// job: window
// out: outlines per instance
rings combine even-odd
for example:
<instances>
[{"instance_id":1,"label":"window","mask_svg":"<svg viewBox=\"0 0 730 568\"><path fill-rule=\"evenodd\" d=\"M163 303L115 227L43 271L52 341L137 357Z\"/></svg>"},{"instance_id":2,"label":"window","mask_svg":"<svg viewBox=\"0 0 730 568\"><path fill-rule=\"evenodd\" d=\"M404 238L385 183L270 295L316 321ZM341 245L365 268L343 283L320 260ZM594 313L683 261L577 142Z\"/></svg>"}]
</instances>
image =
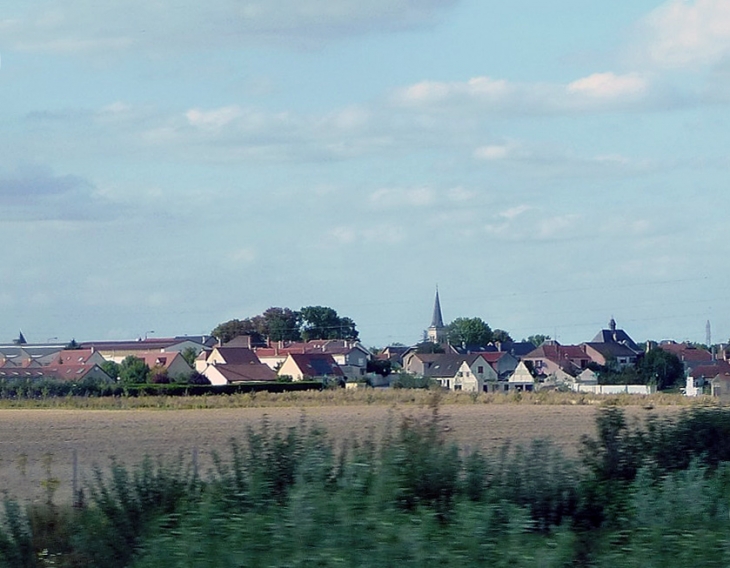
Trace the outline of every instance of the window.
<instances>
[{"instance_id":1,"label":"window","mask_svg":"<svg viewBox=\"0 0 730 568\"><path fill-rule=\"evenodd\" d=\"M478 366L477 370L479 375L484 373L484 367L482 366Z\"/></svg>"}]
</instances>

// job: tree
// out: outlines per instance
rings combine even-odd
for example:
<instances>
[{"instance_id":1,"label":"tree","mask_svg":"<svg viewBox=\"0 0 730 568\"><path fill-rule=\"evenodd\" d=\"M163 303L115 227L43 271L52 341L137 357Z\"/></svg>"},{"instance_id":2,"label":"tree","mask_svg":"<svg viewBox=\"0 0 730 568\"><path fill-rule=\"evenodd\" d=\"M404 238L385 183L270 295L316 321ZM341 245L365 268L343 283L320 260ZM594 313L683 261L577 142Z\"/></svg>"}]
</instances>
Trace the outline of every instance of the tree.
<instances>
[{"instance_id":1,"label":"tree","mask_svg":"<svg viewBox=\"0 0 730 568\"><path fill-rule=\"evenodd\" d=\"M447 327L447 336L450 343L456 345L483 347L489 344L493 339L494 335L489 325L480 318L462 318L454 319Z\"/></svg>"},{"instance_id":2,"label":"tree","mask_svg":"<svg viewBox=\"0 0 730 568\"><path fill-rule=\"evenodd\" d=\"M252 341L256 343L263 342L263 337L258 331L255 322L248 318L243 320L233 319L220 324L211 331L211 336L218 338L223 344L240 335L248 335L252 337Z\"/></svg>"},{"instance_id":3,"label":"tree","mask_svg":"<svg viewBox=\"0 0 730 568\"><path fill-rule=\"evenodd\" d=\"M146 383L150 374L150 369L143 359L130 355L123 360L119 368L119 380L124 384L137 384Z\"/></svg>"},{"instance_id":4,"label":"tree","mask_svg":"<svg viewBox=\"0 0 730 568\"><path fill-rule=\"evenodd\" d=\"M506 343L514 341L507 331L499 329L495 329L493 333L492 341L495 342Z\"/></svg>"},{"instance_id":5,"label":"tree","mask_svg":"<svg viewBox=\"0 0 730 568\"><path fill-rule=\"evenodd\" d=\"M300 312L301 316L302 330L301 334L304 341L320 339L343 339L354 340L358 338L358 333L355 322L351 319L347 317L340 317L335 310L329 307L317 306L303 307Z\"/></svg>"},{"instance_id":6,"label":"tree","mask_svg":"<svg viewBox=\"0 0 730 568\"><path fill-rule=\"evenodd\" d=\"M637 371L646 384L655 384L658 390L666 390L674 387L684 378L684 366L681 360L674 354L657 347L653 347L636 364Z\"/></svg>"},{"instance_id":7,"label":"tree","mask_svg":"<svg viewBox=\"0 0 730 568\"><path fill-rule=\"evenodd\" d=\"M225 343L240 335L250 335L253 343L264 343L267 339L271 341L296 341L318 339L357 339L358 335L354 321L347 317L340 317L334 309L321 306L309 306L299 311L295 311L288 308L274 307L269 308L261 314L242 320L234 319L220 324L210 333Z\"/></svg>"},{"instance_id":8,"label":"tree","mask_svg":"<svg viewBox=\"0 0 730 568\"><path fill-rule=\"evenodd\" d=\"M265 311L261 316L262 320L262 328L258 331L272 341L299 341L301 338L300 328L301 322L301 313L288 308L272 307Z\"/></svg>"},{"instance_id":9,"label":"tree","mask_svg":"<svg viewBox=\"0 0 730 568\"><path fill-rule=\"evenodd\" d=\"M436 343L429 341L424 341L416 345L416 352L420 354L436 354L445 352L444 347Z\"/></svg>"},{"instance_id":10,"label":"tree","mask_svg":"<svg viewBox=\"0 0 730 568\"><path fill-rule=\"evenodd\" d=\"M113 380L117 380L119 378L120 370L120 365L113 361L104 361L100 366L104 372L106 372Z\"/></svg>"},{"instance_id":11,"label":"tree","mask_svg":"<svg viewBox=\"0 0 730 568\"><path fill-rule=\"evenodd\" d=\"M552 338L548 335L536 334L532 335L525 339L523 339L523 342L527 342L532 343L535 347L539 347L544 342Z\"/></svg>"},{"instance_id":12,"label":"tree","mask_svg":"<svg viewBox=\"0 0 730 568\"><path fill-rule=\"evenodd\" d=\"M388 376L392 371L392 363L388 360L384 360L374 359L367 362L366 372L378 374L384 377Z\"/></svg>"},{"instance_id":13,"label":"tree","mask_svg":"<svg viewBox=\"0 0 730 568\"><path fill-rule=\"evenodd\" d=\"M193 347L186 347L181 353L181 355L186 362L187 362L190 367L195 367L195 361L199 352Z\"/></svg>"},{"instance_id":14,"label":"tree","mask_svg":"<svg viewBox=\"0 0 730 568\"><path fill-rule=\"evenodd\" d=\"M209 385L211 384L208 378L203 375L197 371L193 371L188 378L187 383L193 385Z\"/></svg>"},{"instance_id":15,"label":"tree","mask_svg":"<svg viewBox=\"0 0 730 568\"><path fill-rule=\"evenodd\" d=\"M156 366L150 370L148 377L149 377L149 381L153 384L170 384L171 380L168 374L167 370L162 367L158 367Z\"/></svg>"}]
</instances>

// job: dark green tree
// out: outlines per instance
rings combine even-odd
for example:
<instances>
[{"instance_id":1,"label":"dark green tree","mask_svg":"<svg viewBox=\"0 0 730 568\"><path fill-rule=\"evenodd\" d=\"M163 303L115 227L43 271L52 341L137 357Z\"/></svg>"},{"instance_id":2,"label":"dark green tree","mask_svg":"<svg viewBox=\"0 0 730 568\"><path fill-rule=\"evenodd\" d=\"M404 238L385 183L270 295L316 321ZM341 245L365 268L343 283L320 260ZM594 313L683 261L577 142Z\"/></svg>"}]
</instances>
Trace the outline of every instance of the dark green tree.
<instances>
[{"instance_id":1,"label":"dark green tree","mask_svg":"<svg viewBox=\"0 0 730 568\"><path fill-rule=\"evenodd\" d=\"M261 322L262 326L258 331L263 335L267 337L272 341L299 341L301 338L300 328L301 322L301 313L288 308L272 307L264 311L261 317Z\"/></svg>"},{"instance_id":2,"label":"dark green tree","mask_svg":"<svg viewBox=\"0 0 730 568\"><path fill-rule=\"evenodd\" d=\"M684 366L681 360L674 354L657 347L653 347L636 363L636 368L639 375L648 384L655 384L658 390L667 390L675 387L682 382L684 375Z\"/></svg>"},{"instance_id":3,"label":"dark green tree","mask_svg":"<svg viewBox=\"0 0 730 568\"><path fill-rule=\"evenodd\" d=\"M389 375L392 371L392 363L388 360L384 360L374 359L367 362L367 366L366 371L369 373L373 373L378 374L384 377Z\"/></svg>"},{"instance_id":4,"label":"dark green tree","mask_svg":"<svg viewBox=\"0 0 730 568\"><path fill-rule=\"evenodd\" d=\"M100 365L103 371L107 373L112 379L116 380L119 378L120 370L120 365L113 361L106 361Z\"/></svg>"},{"instance_id":5,"label":"dark green tree","mask_svg":"<svg viewBox=\"0 0 730 568\"><path fill-rule=\"evenodd\" d=\"M257 323L250 318L242 320L234 319L220 324L210 332L212 336L218 338L221 342L225 343L240 335L248 335L252 337L253 342L258 343L263 342L263 336L258 332Z\"/></svg>"},{"instance_id":6,"label":"dark green tree","mask_svg":"<svg viewBox=\"0 0 730 568\"><path fill-rule=\"evenodd\" d=\"M193 347L186 347L181 353L181 355L186 362L192 367L194 368L196 359L199 352Z\"/></svg>"},{"instance_id":7,"label":"dark green tree","mask_svg":"<svg viewBox=\"0 0 730 568\"><path fill-rule=\"evenodd\" d=\"M462 346L460 345L482 347L488 345L494 339L494 334L489 325L480 318L476 317L472 318L465 318L461 317L454 320L447 326L447 335L449 342L453 345Z\"/></svg>"},{"instance_id":8,"label":"dark green tree","mask_svg":"<svg viewBox=\"0 0 730 568\"><path fill-rule=\"evenodd\" d=\"M302 330L301 334L304 341L320 339L345 339L354 340L358 338L358 332L354 321L347 317L340 317L335 310L329 307L319 306L310 306L302 308L300 312L301 316Z\"/></svg>"},{"instance_id":9,"label":"dark green tree","mask_svg":"<svg viewBox=\"0 0 730 568\"><path fill-rule=\"evenodd\" d=\"M433 354L444 353L445 351L442 345L428 341L424 341L416 345L416 352L420 354Z\"/></svg>"},{"instance_id":10,"label":"dark green tree","mask_svg":"<svg viewBox=\"0 0 730 568\"><path fill-rule=\"evenodd\" d=\"M532 343L535 347L539 347L544 342L551 339L550 335L536 334L530 336L523 340L523 342L527 342Z\"/></svg>"},{"instance_id":11,"label":"dark green tree","mask_svg":"<svg viewBox=\"0 0 730 568\"><path fill-rule=\"evenodd\" d=\"M494 329L493 334L492 341L497 342L503 343L512 342L513 340L509 333L507 331L499 329Z\"/></svg>"},{"instance_id":12,"label":"dark green tree","mask_svg":"<svg viewBox=\"0 0 730 568\"><path fill-rule=\"evenodd\" d=\"M137 357L130 355L124 359L120 365L119 372L119 380L125 385L147 383L150 375L150 368L143 360Z\"/></svg>"}]
</instances>

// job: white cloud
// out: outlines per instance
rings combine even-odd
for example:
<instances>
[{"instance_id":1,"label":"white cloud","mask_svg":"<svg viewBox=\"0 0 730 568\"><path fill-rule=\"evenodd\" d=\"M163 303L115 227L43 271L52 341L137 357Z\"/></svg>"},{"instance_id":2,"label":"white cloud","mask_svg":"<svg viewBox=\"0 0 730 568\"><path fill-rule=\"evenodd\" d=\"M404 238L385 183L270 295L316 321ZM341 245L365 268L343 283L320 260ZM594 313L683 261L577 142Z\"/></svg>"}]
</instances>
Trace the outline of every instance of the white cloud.
<instances>
[{"instance_id":1,"label":"white cloud","mask_svg":"<svg viewBox=\"0 0 730 568\"><path fill-rule=\"evenodd\" d=\"M657 165L648 160L631 158L617 153L588 156L577 155L574 151L548 144L537 145L514 141L503 144L498 144L483 146L474 150L473 155L475 159L497 164L501 167L511 167L517 165L525 171L538 171L555 177L616 176L648 173L656 170ZM525 165L531 169L526 170Z\"/></svg>"},{"instance_id":2,"label":"white cloud","mask_svg":"<svg viewBox=\"0 0 730 568\"><path fill-rule=\"evenodd\" d=\"M398 208L406 206L424 207L432 205L436 199L436 192L431 188L421 187L415 188L382 188L377 190L370 195L370 201L373 206L380 208Z\"/></svg>"},{"instance_id":3,"label":"white cloud","mask_svg":"<svg viewBox=\"0 0 730 568\"><path fill-rule=\"evenodd\" d=\"M636 95L644 92L647 88L647 80L634 73L620 76L610 72L605 73L596 73L568 84L567 89L568 93L576 93L583 94L594 97L607 98L613 98Z\"/></svg>"},{"instance_id":4,"label":"white cloud","mask_svg":"<svg viewBox=\"0 0 730 568\"><path fill-rule=\"evenodd\" d=\"M513 148L508 145L488 145L477 148L474 152L474 156L478 159L491 161L496 160L501 160L507 158Z\"/></svg>"},{"instance_id":5,"label":"white cloud","mask_svg":"<svg viewBox=\"0 0 730 568\"><path fill-rule=\"evenodd\" d=\"M453 202L460 203L470 201L475 198L477 194L475 191L466 189L460 186L449 189L447 192L448 198Z\"/></svg>"},{"instance_id":6,"label":"white cloud","mask_svg":"<svg viewBox=\"0 0 730 568\"><path fill-rule=\"evenodd\" d=\"M692 65L713 63L730 53L730 3L726 0L670 0L655 10L645 19L643 26L648 37L646 47L647 54L651 61L662 66L671 67L687 67Z\"/></svg>"},{"instance_id":7,"label":"white cloud","mask_svg":"<svg viewBox=\"0 0 730 568\"><path fill-rule=\"evenodd\" d=\"M209 128L219 128L224 126L241 117L243 113L240 107L233 105L209 111L202 111L198 109L191 109L186 112L185 115L189 123L194 126L206 129Z\"/></svg>"},{"instance_id":8,"label":"white cloud","mask_svg":"<svg viewBox=\"0 0 730 568\"><path fill-rule=\"evenodd\" d=\"M249 264L255 261L257 257L256 251L251 247L246 247L235 250L229 254L229 259L233 262L237 264Z\"/></svg>"},{"instance_id":9,"label":"white cloud","mask_svg":"<svg viewBox=\"0 0 730 568\"><path fill-rule=\"evenodd\" d=\"M508 82L504 80L495 80L489 77L483 76L472 78L464 82L451 82L423 81L402 89L396 92L396 99L406 104L412 103L419 104L429 104L442 102L454 98L478 99L485 102L495 102L502 99L509 94L511 88Z\"/></svg>"},{"instance_id":10,"label":"white cloud","mask_svg":"<svg viewBox=\"0 0 730 568\"><path fill-rule=\"evenodd\" d=\"M500 212L499 216L509 220L515 219L515 218L532 209L530 206L523 204L508 209L504 211Z\"/></svg>"},{"instance_id":11,"label":"white cloud","mask_svg":"<svg viewBox=\"0 0 730 568\"><path fill-rule=\"evenodd\" d=\"M343 226L332 228L327 234L331 242L321 244L326 245L344 246L354 244L362 244L366 245L375 244L386 244L393 245L403 242L406 238L406 233L402 226L402 223L387 224L381 223L382 224L368 225L367 227Z\"/></svg>"},{"instance_id":12,"label":"white cloud","mask_svg":"<svg viewBox=\"0 0 730 568\"><path fill-rule=\"evenodd\" d=\"M621 75L609 72L591 74L566 84L552 83L514 83L484 76L472 78L462 82L448 82L424 81L398 89L392 94L391 101L396 107L424 113L435 109L441 112L445 109L471 114L489 112L497 113L501 116L510 115L563 114L610 111L644 103L651 94L649 79L636 73ZM500 150L486 150L488 160L490 151L496 152L498 158Z\"/></svg>"},{"instance_id":13,"label":"white cloud","mask_svg":"<svg viewBox=\"0 0 730 568\"><path fill-rule=\"evenodd\" d=\"M329 231L329 235L336 243L341 245L345 244L349 244L355 241L357 235L355 231L352 227L346 226L342 226L333 228Z\"/></svg>"},{"instance_id":14,"label":"white cloud","mask_svg":"<svg viewBox=\"0 0 730 568\"><path fill-rule=\"evenodd\" d=\"M567 236L574 231L575 226L580 218L578 214L565 214L543 219L537 224L537 228L536 236L542 240L548 240Z\"/></svg>"}]
</instances>

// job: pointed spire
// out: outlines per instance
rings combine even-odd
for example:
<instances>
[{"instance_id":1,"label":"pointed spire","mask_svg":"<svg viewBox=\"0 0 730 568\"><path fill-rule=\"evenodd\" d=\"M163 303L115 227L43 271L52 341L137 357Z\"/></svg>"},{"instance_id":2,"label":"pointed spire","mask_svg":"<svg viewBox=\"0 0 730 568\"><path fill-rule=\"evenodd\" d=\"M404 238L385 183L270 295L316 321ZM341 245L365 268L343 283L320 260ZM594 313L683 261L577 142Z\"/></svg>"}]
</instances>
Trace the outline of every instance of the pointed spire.
<instances>
[{"instance_id":1,"label":"pointed spire","mask_svg":"<svg viewBox=\"0 0 730 568\"><path fill-rule=\"evenodd\" d=\"M430 327L438 329L445 327L443 321L439 298L438 287L436 289L436 293L433 312L432 321Z\"/></svg>"},{"instance_id":2,"label":"pointed spire","mask_svg":"<svg viewBox=\"0 0 730 568\"><path fill-rule=\"evenodd\" d=\"M14 342L17 345L23 345L27 344L27 342L21 330L18 337Z\"/></svg>"}]
</instances>

